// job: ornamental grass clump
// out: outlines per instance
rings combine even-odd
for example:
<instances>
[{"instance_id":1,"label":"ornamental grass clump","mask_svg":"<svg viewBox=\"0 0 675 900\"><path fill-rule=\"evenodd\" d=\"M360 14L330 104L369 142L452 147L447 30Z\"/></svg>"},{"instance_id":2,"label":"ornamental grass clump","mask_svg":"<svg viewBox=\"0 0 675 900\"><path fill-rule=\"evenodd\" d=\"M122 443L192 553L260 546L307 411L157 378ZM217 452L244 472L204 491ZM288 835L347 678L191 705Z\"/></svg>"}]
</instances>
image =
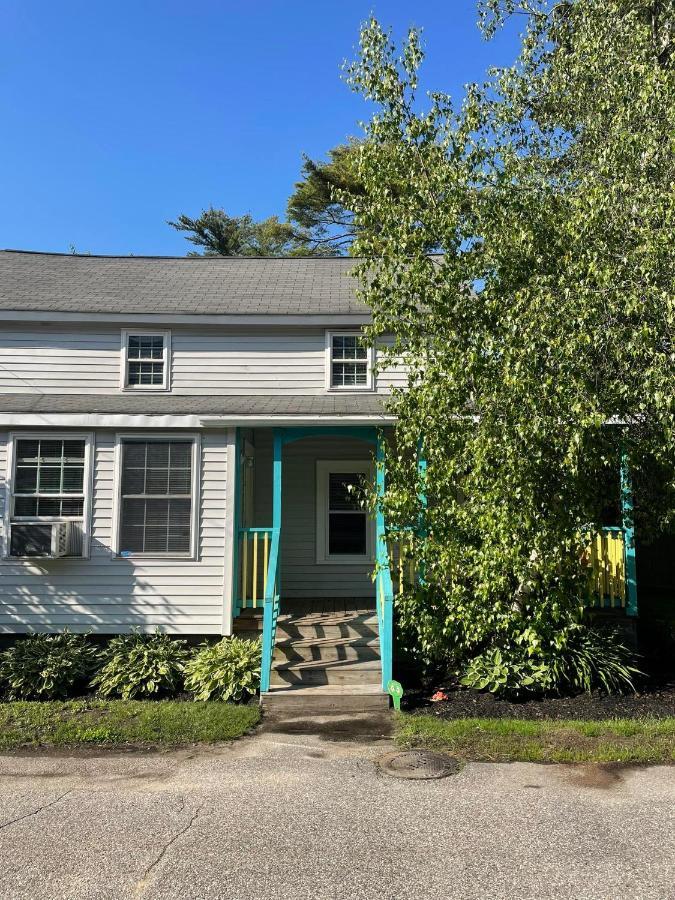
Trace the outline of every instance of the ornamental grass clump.
<instances>
[{"instance_id":1,"label":"ornamental grass clump","mask_svg":"<svg viewBox=\"0 0 675 900\"><path fill-rule=\"evenodd\" d=\"M197 701L216 700L240 702L257 693L260 686L260 678L262 646L260 640L248 640L234 637L223 639L215 644L205 644L193 658L186 664L185 688L193 693Z\"/></svg>"},{"instance_id":2,"label":"ornamental grass clump","mask_svg":"<svg viewBox=\"0 0 675 900\"><path fill-rule=\"evenodd\" d=\"M37 634L18 639L12 646L0 654L0 682L4 695L10 700L59 700L75 694L86 686L98 662L99 652L85 635L73 634L65 631L57 634Z\"/></svg>"},{"instance_id":3,"label":"ornamental grass clump","mask_svg":"<svg viewBox=\"0 0 675 900\"><path fill-rule=\"evenodd\" d=\"M91 683L103 697L117 696L125 700L151 698L174 694L181 689L188 655L186 641L173 639L169 635L158 632L151 634L134 633L119 635L112 639L103 652L103 664Z\"/></svg>"}]
</instances>

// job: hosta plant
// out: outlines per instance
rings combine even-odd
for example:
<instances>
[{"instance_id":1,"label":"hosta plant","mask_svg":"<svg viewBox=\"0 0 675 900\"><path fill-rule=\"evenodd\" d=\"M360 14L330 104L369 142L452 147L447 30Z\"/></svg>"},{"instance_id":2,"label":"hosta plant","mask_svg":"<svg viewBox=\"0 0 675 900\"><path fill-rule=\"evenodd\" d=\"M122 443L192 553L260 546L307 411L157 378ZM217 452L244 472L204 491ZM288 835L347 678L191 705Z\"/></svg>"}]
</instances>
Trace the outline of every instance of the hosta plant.
<instances>
[{"instance_id":1,"label":"hosta plant","mask_svg":"<svg viewBox=\"0 0 675 900\"><path fill-rule=\"evenodd\" d=\"M35 634L18 640L9 648L0 654L0 682L7 698L11 700L47 700L62 699L86 686L99 658L98 651L85 635L73 634L65 631L57 634Z\"/></svg>"},{"instance_id":2,"label":"hosta plant","mask_svg":"<svg viewBox=\"0 0 675 900\"><path fill-rule=\"evenodd\" d=\"M152 698L177 692L182 686L185 665L189 655L184 640L177 640L164 633L144 634L136 632L113 637L103 653L103 664L91 682L101 696L118 696L123 699Z\"/></svg>"},{"instance_id":3,"label":"hosta plant","mask_svg":"<svg viewBox=\"0 0 675 900\"><path fill-rule=\"evenodd\" d=\"M234 637L224 639L215 644L205 644L187 664L185 684L186 689L193 692L196 700L205 700L242 701L258 692L260 684L261 656L262 649L260 640L247 640Z\"/></svg>"}]
</instances>

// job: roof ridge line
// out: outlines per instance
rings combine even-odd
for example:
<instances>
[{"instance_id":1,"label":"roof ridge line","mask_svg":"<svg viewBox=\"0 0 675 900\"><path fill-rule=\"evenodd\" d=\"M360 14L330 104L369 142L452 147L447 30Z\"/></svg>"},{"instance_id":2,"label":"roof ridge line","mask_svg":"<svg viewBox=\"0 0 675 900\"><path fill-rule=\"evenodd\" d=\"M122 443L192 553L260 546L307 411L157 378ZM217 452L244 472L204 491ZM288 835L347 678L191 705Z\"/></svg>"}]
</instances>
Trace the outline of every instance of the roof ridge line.
<instances>
[{"instance_id":1,"label":"roof ridge line","mask_svg":"<svg viewBox=\"0 0 675 900\"><path fill-rule=\"evenodd\" d=\"M220 256L216 255L184 256L153 254L101 254L30 250L14 248L2 248L0 252L7 253L75 258L116 259L150 259L195 261L199 260L216 261L257 261L264 260L287 261L301 260L324 261L356 261L365 257L337 256L314 256L310 255L296 256Z\"/></svg>"}]
</instances>

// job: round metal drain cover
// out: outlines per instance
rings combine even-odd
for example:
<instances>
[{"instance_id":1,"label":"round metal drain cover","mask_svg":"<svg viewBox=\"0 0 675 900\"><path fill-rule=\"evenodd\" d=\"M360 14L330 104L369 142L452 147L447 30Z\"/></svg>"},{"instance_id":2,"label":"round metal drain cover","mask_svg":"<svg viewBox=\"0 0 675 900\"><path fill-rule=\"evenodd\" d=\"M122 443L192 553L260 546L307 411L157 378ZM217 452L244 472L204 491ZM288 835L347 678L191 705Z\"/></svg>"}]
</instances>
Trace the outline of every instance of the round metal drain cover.
<instances>
[{"instance_id":1,"label":"round metal drain cover","mask_svg":"<svg viewBox=\"0 0 675 900\"><path fill-rule=\"evenodd\" d=\"M422 750L411 750L409 751L398 751L387 754L378 760L378 765L383 772L394 777L410 779L433 779L442 778L458 772L460 767L459 761L442 753Z\"/></svg>"}]
</instances>

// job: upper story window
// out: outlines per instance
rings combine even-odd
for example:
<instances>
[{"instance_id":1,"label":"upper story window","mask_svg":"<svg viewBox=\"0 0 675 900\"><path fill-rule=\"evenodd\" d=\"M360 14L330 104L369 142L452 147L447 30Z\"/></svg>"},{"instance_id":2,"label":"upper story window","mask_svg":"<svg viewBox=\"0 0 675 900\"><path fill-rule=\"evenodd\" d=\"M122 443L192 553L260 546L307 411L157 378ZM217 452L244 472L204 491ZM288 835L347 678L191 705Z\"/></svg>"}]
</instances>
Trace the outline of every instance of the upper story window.
<instances>
[{"instance_id":1,"label":"upper story window","mask_svg":"<svg viewBox=\"0 0 675 900\"><path fill-rule=\"evenodd\" d=\"M166 332L141 332L123 331L122 336L122 387L126 390L168 390L170 385L170 334Z\"/></svg>"},{"instance_id":2,"label":"upper story window","mask_svg":"<svg viewBox=\"0 0 675 900\"><path fill-rule=\"evenodd\" d=\"M12 435L10 446L11 465L8 479L9 495L6 502L6 532L9 538L6 555L14 557L43 557L82 556L87 554L89 473L91 454L91 435L58 436L57 435Z\"/></svg>"},{"instance_id":3,"label":"upper story window","mask_svg":"<svg viewBox=\"0 0 675 900\"><path fill-rule=\"evenodd\" d=\"M372 350L366 344L363 338L359 333L351 332L341 333L329 332L327 336L327 386L329 390L371 390L373 386L373 374L372 369L373 363Z\"/></svg>"}]
</instances>

